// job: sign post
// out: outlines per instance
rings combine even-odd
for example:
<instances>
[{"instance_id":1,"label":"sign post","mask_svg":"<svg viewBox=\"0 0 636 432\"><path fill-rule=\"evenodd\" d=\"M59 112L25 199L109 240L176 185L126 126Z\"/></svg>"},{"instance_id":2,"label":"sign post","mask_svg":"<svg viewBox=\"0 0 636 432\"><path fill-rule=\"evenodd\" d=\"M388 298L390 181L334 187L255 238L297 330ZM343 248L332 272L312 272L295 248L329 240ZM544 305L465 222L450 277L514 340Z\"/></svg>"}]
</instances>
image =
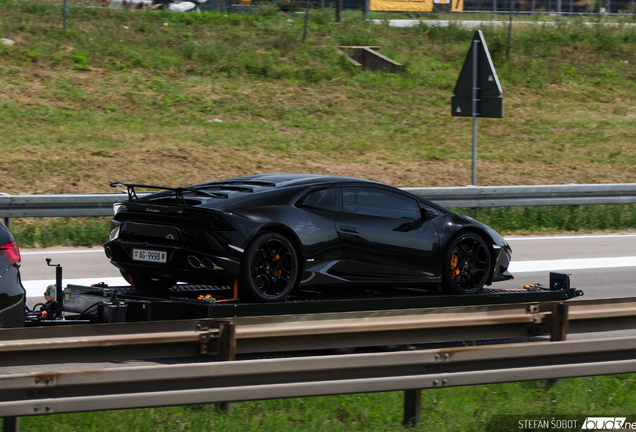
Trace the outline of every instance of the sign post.
<instances>
[{"instance_id":1,"label":"sign post","mask_svg":"<svg viewBox=\"0 0 636 432\"><path fill-rule=\"evenodd\" d=\"M472 185L476 185L477 123L477 117L498 118L503 118L503 106L502 89L481 30L477 30L472 40L470 48L455 86L451 112L452 116L473 117L472 142Z\"/></svg>"}]
</instances>

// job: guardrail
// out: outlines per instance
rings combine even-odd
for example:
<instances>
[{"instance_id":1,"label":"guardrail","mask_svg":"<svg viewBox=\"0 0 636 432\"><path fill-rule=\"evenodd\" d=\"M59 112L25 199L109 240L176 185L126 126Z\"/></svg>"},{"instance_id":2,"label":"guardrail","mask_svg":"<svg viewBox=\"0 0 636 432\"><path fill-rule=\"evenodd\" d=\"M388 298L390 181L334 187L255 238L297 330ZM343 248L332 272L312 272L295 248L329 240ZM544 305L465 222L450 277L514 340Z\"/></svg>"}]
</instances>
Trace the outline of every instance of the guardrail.
<instances>
[{"instance_id":1,"label":"guardrail","mask_svg":"<svg viewBox=\"0 0 636 432\"><path fill-rule=\"evenodd\" d=\"M508 346L470 347L390 353L235 361L218 363L164 365L78 371L15 374L0 376L2 395L0 402L0 416L5 417L5 425L16 422L17 417L89 411L142 408L161 406L210 403L402 390L412 397L412 409L405 411L404 423L416 424L419 420L421 405L421 389L611 374L636 372L636 338L623 338L561 342L542 342Z\"/></svg>"},{"instance_id":2,"label":"guardrail","mask_svg":"<svg viewBox=\"0 0 636 432\"><path fill-rule=\"evenodd\" d=\"M20 366L98 361L114 361L132 359L170 358L203 355L216 355L217 359L234 359L234 324L229 320L207 319L205 320L191 320L106 324L79 325L69 321L64 325L28 328L0 329L0 366Z\"/></svg>"},{"instance_id":3,"label":"guardrail","mask_svg":"<svg viewBox=\"0 0 636 432\"><path fill-rule=\"evenodd\" d=\"M533 186L477 186L426 188L402 188L404 190L425 198L445 207L462 207L466 208L487 207L531 206L572 205L615 204L636 204L636 183L621 184L555 185ZM5 219L25 217L78 217L109 216L113 214L112 205L115 201L128 198L124 193L98 193L100 194L0 195L0 217Z\"/></svg>"},{"instance_id":4,"label":"guardrail","mask_svg":"<svg viewBox=\"0 0 636 432\"><path fill-rule=\"evenodd\" d=\"M523 337L550 334L552 342L527 343L523 345L452 349L329 357L316 357L233 362L229 364L214 363L126 368L109 370L0 375L0 414L12 428L18 416L170 405L398 390L405 390L405 423L417 423L421 410L419 389L428 388L617 373L636 372L636 338L563 342L567 334L636 329L636 297L602 300L578 300L565 303L538 303L284 316L248 317L220 321L215 319L30 328L0 330L0 365L49 364L137 358L160 358L216 354L216 360L233 361L235 353L246 353L431 342L469 341Z\"/></svg>"},{"instance_id":5,"label":"guardrail","mask_svg":"<svg viewBox=\"0 0 636 432\"><path fill-rule=\"evenodd\" d=\"M230 327L234 339L232 351L241 354L339 348L442 342L488 340L550 335L553 340L564 340L566 334L589 333L630 329L636 328L636 297L628 298L541 303L511 304L420 309L288 315L259 317L241 317L228 320L207 319L130 323L76 325L11 329L0 329L0 366L46 364L141 358L164 358L216 354L219 346L227 346L228 342L220 335ZM567 312L557 309L567 305Z\"/></svg>"},{"instance_id":6,"label":"guardrail","mask_svg":"<svg viewBox=\"0 0 636 432\"><path fill-rule=\"evenodd\" d=\"M428 188L402 188L407 191L435 202L445 207L462 207L466 208L487 207L572 205L619 204L631 204L636 203L636 182L626 184L602 184L568 185L514 186L475 186Z\"/></svg>"},{"instance_id":7,"label":"guardrail","mask_svg":"<svg viewBox=\"0 0 636 432\"><path fill-rule=\"evenodd\" d=\"M128 198L126 194L120 193L100 193L98 194L71 194L11 195L5 194L0 196L0 217L5 218L36 217L88 217L113 215L113 203L119 200Z\"/></svg>"}]
</instances>

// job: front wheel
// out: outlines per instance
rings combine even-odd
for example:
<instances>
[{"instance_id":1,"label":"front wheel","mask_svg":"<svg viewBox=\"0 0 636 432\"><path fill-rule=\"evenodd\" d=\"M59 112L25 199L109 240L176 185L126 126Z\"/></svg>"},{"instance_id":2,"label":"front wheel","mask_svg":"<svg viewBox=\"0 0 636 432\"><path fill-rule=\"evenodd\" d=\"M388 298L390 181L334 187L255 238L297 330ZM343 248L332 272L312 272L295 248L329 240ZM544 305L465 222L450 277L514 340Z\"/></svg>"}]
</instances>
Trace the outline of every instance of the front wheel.
<instances>
[{"instance_id":1,"label":"front wheel","mask_svg":"<svg viewBox=\"0 0 636 432\"><path fill-rule=\"evenodd\" d=\"M449 243L445 256L443 264L442 281L444 291L451 294L471 294L479 292L488 280L491 270L491 256L489 248L485 240L479 235L472 233L467 233L454 237Z\"/></svg>"},{"instance_id":2,"label":"front wheel","mask_svg":"<svg viewBox=\"0 0 636 432\"><path fill-rule=\"evenodd\" d=\"M298 282L298 258L294 247L286 237L277 233L270 232L259 235L246 249L241 266L239 281L239 285L242 295L251 300L259 302L271 302L284 300Z\"/></svg>"}]
</instances>

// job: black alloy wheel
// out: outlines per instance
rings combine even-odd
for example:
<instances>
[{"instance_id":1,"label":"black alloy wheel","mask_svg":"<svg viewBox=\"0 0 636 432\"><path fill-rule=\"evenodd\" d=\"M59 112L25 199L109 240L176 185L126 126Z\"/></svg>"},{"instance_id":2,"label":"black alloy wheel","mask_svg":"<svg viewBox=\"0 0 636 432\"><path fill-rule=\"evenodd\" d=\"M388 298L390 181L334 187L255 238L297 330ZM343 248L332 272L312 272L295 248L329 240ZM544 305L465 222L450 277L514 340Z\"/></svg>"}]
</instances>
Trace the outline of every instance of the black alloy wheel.
<instances>
[{"instance_id":1,"label":"black alloy wheel","mask_svg":"<svg viewBox=\"0 0 636 432\"><path fill-rule=\"evenodd\" d=\"M244 254L239 282L241 295L251 300L259 302L272 302L284 300L296 285L298 280L298 260L296 252L290 241L285 237L277 233L269 232L260 235L249 245Z\"/></svg>"},{"instance_id":2,"label":"black alloy wheel","mask_svg":"<svg viewBox=\"0 0 636 432\"><path fill-rule=\"evenodd\" d=\"M491 256L489 248L485 240L479 235L472 233L466 233L453 238L449 243L443 265L443 287L446 292L452 294L471 294L479 292L483 287L488 279L491 271Z\"/></svg>"}]
</instances>

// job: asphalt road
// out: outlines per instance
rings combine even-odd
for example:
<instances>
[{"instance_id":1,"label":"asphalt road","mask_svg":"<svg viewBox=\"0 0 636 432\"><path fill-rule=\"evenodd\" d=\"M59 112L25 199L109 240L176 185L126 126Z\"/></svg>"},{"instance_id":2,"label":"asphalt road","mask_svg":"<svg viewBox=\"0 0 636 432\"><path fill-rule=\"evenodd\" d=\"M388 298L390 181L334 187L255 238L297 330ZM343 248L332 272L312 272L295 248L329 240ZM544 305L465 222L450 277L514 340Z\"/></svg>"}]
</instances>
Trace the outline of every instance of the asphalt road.
<instances>
[{"instance_id":1,"label":"asphalt road","mask_svg":"<svg viewBox=\"0 0 636 432\"><path fill-rule=\"evenodd\" d=\"M497 284L492 287L516 287L531 283L541 283L548 285L548 271L559 271L571 273L572 286L584 291L584 298L593 299L636 296L636 235L597 235L538 237L513 237L507 238L513 249L513 262L510 272L515 276L515 280Z\"/></svg>"},{"instance_id":2,"label":"asphalt road","mask_svg":"<svg viewBox=\"0 0 636 432\"><path fill-rule=\"evenodd\" d=\"M536 236L507 238L513 249L513 262L510 270L515 276L515 280L496 284L492 287L510 288L538 282L548 285L548 271L561 271L571 273L573 286L584 291L586 298L607 298L636 296L636 234L618 234L614 235L593 235L540 237ZM51 258L53 264L62 264L64 283L87 284L105 282L111 285L126 284L117 269L109 263L100 246L95 248L54 248L46 250L22 250L22 260L21 275L29 297L40 297L47 285L55 282L55 269L46 265L45 258Z\"/></svg>"}]
</instances>

